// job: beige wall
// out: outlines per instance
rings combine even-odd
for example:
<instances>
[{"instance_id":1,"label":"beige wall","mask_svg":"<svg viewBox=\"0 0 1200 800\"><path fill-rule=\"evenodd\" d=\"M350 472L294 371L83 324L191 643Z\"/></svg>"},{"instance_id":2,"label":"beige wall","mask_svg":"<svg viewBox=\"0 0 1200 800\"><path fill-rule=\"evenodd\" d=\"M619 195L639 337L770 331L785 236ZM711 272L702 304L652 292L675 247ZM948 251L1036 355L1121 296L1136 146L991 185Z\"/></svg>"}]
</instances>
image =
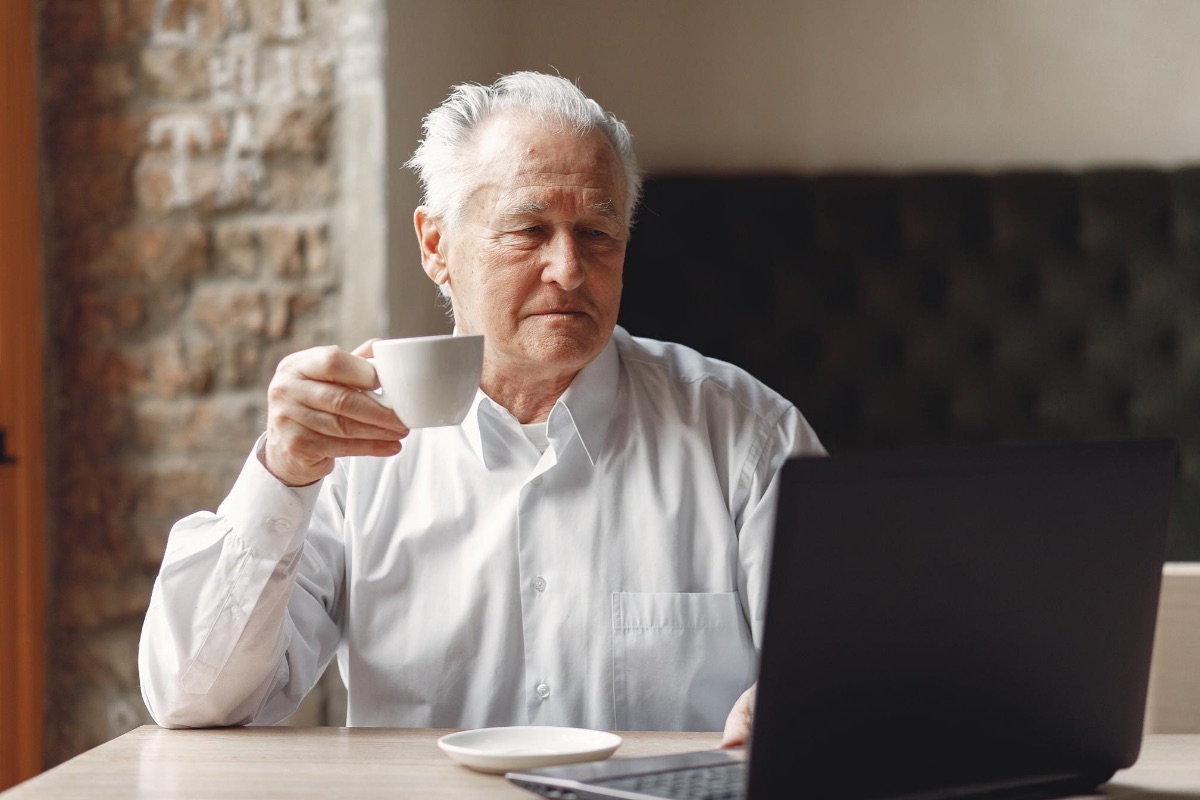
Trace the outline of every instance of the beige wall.
<instances>
[{"instance_id":1,"label":"beige wall","mask_svg":"<svg viewBox=\"0 0 1200 800\"><path fill-rule=\"evenodd\" d=\"M484 80L512 68L557 69L631 124L643 165L651 170L871 169L980 168L1200 163L1200 23L1200 3L1193 0L805 0L611 0L603 4L565 0L445 0L439 3L392 0L390 42L393 265L400 291L392 291L393 331L417 333L416 324L440 324L440 311L429 315L425 295L409 286L417 262L408 219L417 194L411 177L395 173L418 139L418 118L458 80Z\"/></svg>"},{"instance_id":2,"label":"beige wall","mask_svg":"<svg viewBox=\"0 0 1200 800\"><path fill-rule=\"evenodd\" d=\"M432 284L421 270L411 214L420 201L419 187L411 172L402 168L421 137L421 119L428 110L445 98L451 85L467 81L490 82L512 62L514 18L508 0L389 0L387 86L389 219L388 230L389 278L389 331L392 336L410 336L448 331L449 323Z\"/></svg>"},{"instance_id":3,"label":"beige wall","mask_svg":"<svg viewBox=\"0 0 1200 800\"><path fill-rule=\"evenodd\" d=\"M616 2L614 12L582 24L568 14L542 13L545 3L523 0L518 57L521 67L542 68L551 63L626 118L638 138L639 152L649 169L865 168L992 167L1033 164L1076 166L1113 162L1175 163L1200 160L1200 5L1190 0L988 0L808 0L804 2Z\"/></svg>"}]
</instances>

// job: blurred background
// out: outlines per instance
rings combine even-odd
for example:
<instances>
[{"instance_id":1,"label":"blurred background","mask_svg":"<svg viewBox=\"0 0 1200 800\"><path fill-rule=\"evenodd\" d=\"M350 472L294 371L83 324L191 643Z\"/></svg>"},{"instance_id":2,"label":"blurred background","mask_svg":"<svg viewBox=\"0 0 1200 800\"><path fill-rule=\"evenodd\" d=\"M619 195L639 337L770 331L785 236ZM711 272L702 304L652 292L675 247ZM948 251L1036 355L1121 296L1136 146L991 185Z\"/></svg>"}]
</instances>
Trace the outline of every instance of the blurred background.
<instances>
[{"instance_id":1,"label":"blurred background","mask_svg":"<svg viewBox=\"0 0 1200 800\"><path fill-rule=\"evenodd\" d=\"M4 17L6 52L0 90L19 99L25 73L37 91L10 112L31 138L7 140L30 183L16 207L34 210L25 228L0 240L36 245L28 259L0 262L10 328L0 325L0 416L18 464L0 468L9 515L0 519L11 571L1 663L8 684L0 731L24 743L24 771L57 763L149 720L138 692L135 651L142 617L171 523L192 511L217 507L264 425L265 387L281 356L312 345L446 331L450 323L420 267L410 217L420 198L415 179L401 167L419 140L421 117L458 82L487 82L515 68L558 71L628 123L652 185L627 265L627 324L633 332L684 340L715 314L690 303L698 284L719 313L723 289L761 278L737 249L768 222L773 251L794 272L788 241L795 220L796 252L821 255L836 274L829 210L848 197L844 220L863 215L862 197L881 202L901 263L922 265L946 248L929 246L922 220L949 220L950 258L934 270L953 311L958 266L989 259L1011 224L965 221L981 244L960 242L955 211L979 202L985 217L1013 196L1004 175L1036 175L1072 209L1048 221L1046 238L1082 269L1097 242L1106 254L1100 284L1137 306L1140 264L1151 259L1159 306L1149 306L1149 348L1170 361L1153 374L1165 398L1149 412L1117 390L1117 418L1071 435L1145 433L1199 437L1194 413L1171 398L1191 398L1200 378L1200 331L1183 318L1200 299L1194 167L1200 167L1200 7L1189 0L811 0L551 2L514 0L14 0ZM837 393L805 395L803 365L824 365L820 353L791 363L786 387L831 446L921 443L920 426L868 440L846 432L874 418L837 416ZM892 285L864 274L889 260L852 233L854 313L873 311L868 298ZM334 668L292 722L335 725L344 719L343 694ZM960 406L950 385L936 439L1001 440L1010 427L954 428ZM796 315L805 305L770 303L792 273L777 267L756 297L765 314ZM1051 345L1087 361L1094 352L1073 327ZM671 252L701 252L720 239L721 260L700 270ZM1174 537L1174 559L1200 558L1200 540ZM689 216L671 216L698 192L717 199ZM1046 194L1039 189L1019 229L1036 228ZM841 352L824 329L802 340L824 352ZM723 342L752 311L715 323ZM1132 220L1134 234L1113 234L1096 220ZM751 338L743 349L770 352L784 340ZM800 193L778 191L778 176L801 180ZM1039 399L1017 405L1041 420ZM1196 478L1195 459L1187 451L1183 471Z\"/></svg>"}]
</instances>

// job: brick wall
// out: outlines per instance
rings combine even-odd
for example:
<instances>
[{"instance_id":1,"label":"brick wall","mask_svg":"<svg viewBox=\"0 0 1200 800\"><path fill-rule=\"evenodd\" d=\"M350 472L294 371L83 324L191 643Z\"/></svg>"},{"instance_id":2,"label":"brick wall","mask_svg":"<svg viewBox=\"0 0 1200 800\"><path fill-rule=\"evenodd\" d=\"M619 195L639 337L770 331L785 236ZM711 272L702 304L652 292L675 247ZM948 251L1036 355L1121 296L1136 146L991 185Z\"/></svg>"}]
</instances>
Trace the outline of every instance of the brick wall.
<instances>
[{"instance_id":1,"label":"brick wall","mask_svg":"<svg viewBox=\"0 0 1200 800\"><path fill-rule=\"evenodd\" d=\"M346 342L345 255L363 246L346 221L377 218L362 211L362 176L383 172L366 168L381 143L349 141L345 132L380 131L361 116L376 106L379 79L383 0L41 0L40 26L49 370L51 569L49 620L47 762L53 764L148 720L136 683L136 647L142 617L171 522L197 509L215 509L265 422L265 385L282 355L317 343ZM309 723L329 719L320 696L304 717ZM355 214L343 201L354 193Z\"/></svg>"}]
</instances>

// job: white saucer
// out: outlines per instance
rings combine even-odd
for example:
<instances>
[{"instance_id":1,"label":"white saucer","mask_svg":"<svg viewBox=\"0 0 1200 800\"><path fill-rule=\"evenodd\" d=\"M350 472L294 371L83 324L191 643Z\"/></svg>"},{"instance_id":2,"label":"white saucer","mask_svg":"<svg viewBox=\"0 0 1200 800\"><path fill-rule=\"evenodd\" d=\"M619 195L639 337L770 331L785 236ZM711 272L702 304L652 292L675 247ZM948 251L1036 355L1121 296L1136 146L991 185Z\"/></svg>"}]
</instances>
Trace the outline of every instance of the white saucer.
<instances>
[{"instance_id":1,"label":"white saucer","mask_svg":"<svg viewBox=\"0 0 1200 800\"><path fill-rule=\"evenodd\" d=\"M622 743L621 737L607 732L565 727L529 726L515 726L470 730L446 735L439 739L438 745L451 759L479 771L497 773L547 766L603 759L609 757Z\"/></svg>"}]
</instances>

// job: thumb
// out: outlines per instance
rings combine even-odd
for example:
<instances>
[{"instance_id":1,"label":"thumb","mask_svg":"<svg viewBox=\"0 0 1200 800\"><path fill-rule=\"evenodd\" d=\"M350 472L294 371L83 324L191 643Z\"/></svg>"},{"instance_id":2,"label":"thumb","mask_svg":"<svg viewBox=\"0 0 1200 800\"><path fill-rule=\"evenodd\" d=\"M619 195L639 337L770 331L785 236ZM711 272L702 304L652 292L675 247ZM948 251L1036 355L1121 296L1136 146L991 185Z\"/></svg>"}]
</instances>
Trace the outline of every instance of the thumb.
<instances>
[{"instance_id":1,"label":"thumb","mask_svg":"<svg viewBox=\"0 0 1200 800\"><path fill-rule=\"evenodd\" d=\"M353 350L351 354L363 358L368 358L373 356L373 344L381 340L379 337L374 337L361 344Z\"/></svg>"},{"instance_id":2,"label":"thumb","mask_svg":"<svg viewBox=\"0 0 1200 800\"><path fill-rule=\"evenodd\" d=\"M751 732L754 702L756 693L756 682L741 695L735 703L726 720L721 747L732 747L744 744Z\"/></svg>"}]
</instances>

